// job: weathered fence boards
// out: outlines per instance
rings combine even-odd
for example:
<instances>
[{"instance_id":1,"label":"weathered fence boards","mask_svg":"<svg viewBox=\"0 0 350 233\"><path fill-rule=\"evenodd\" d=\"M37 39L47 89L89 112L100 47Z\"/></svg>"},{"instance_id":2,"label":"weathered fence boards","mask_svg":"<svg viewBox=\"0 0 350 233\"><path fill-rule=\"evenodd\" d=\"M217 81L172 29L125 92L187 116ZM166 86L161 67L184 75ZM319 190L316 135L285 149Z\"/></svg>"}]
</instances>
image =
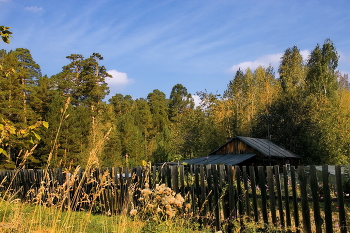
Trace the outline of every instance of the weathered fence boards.
<instances>
[{"instance_id":1,"label":"weathered fence boards","mask_svg":"<svg viewBox=\"0 0 350 233\"><path fill-rule=\"evenodd\" d=\"M347 232L350 213L346 214L346 208L350 209L350 203L343 191L342 183L345 179L341 174L341 166L335 166L335 176L330 179L327 165L322 166L322 171L316 170L315 166L293 168L295 167L245 167L217 165L174 165L172 166L162 166L127 168L118 168L94 169L86 171L79 169L70 172L64 171L60 168L47 170L0 171L1 192L12 192L15 198L19 198L25 201L40 202L50 205L61 204L63 208L70 208L74 210L79 210L92 208L106 214L114 214L128 211L131 203L135 206L139 205L140 192L148 182L150 189L155 188L157 184L165 184L176 192L181 194L191 206L191 210L195 216L199 217L200 223L213 226L217 230L233 227L232 221L238 221L242 224L252 221L270 224L288 229L292 232Z\"/></svg>"}]
</instances>

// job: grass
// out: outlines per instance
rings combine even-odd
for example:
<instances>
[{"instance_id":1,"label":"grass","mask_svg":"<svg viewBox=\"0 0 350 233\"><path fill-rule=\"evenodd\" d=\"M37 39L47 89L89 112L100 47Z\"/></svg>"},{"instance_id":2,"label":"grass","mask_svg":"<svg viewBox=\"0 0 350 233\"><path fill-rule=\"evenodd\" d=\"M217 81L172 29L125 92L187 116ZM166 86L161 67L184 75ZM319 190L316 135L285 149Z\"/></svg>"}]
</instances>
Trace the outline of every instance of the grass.
<instances>
[{"instance_id":1,"label":"grass","mask_svg":"<svg viewBox=\"0 0 350 233\"><path fill-rule=\"evenodd\" d=\"M167 232L172 233L203 232L188 224L188 220L180 219L181 218L162 221L156 221L141 219L138 217L131 217L126 214L122 214L110 216L94 214L86 211L63 211L56 208L39 205L23 203L17 200L11 202L3 201L0 202L0 232L32 232L41 233L76 232L96 233L99 232L131 233L144 232Z\"/></svg>"},{"instance_id":2,"label":"grass","mask_svg":"<svg viewBox=\"0 0 350 233\"><path fill-rule=\"evenodd\" d=\"M140 221L136 221L124 215L114 216L110 217L101 215L95 215L88 212L84 212L62 211L58 209L50 207L46 207L39 205L27 204L19 202L14 202L10 203L6 202L0 202L0 218L1 216L0 229L1 232L85 232L89 233L104 232L140 232L146 223Z\"/></svg>"}]
</instances>

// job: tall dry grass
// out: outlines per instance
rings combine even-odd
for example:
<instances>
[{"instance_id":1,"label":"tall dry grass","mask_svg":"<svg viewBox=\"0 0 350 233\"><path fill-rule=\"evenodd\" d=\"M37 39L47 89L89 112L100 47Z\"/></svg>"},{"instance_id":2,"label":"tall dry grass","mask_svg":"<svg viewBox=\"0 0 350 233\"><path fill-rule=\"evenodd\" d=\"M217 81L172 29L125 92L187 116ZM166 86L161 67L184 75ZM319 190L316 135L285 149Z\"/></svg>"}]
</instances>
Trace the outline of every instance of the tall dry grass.
<instances>
[{"instance_id":1,"label":"tall dry grass","mask_svg":"<svg viewBox=\"0 0 350 233\"><path fill-rule=\"evenodd\" d=\"M69 169L65 171L66 179L63 184L59 184L49 175L49 170L53 161L56 162L54 156L61 127L65 119L69 117L67 111L70 101L69 97L66 101L63 109L61 109L60 121L51 150L49 154L43 177L38 190L29 190L27 197L28 202L23 202L18 196L15 190L11 189L12 184L19 172L23 170L27 159L34 151L36 146L26 152L21 163L20 163L10 181L6 181L6 177L0 184L1 185L7 184L7 187L2 187L3 192L0 195L0 232L48 232L52 233L65 232L121 232L196 232L195 228L188 225L188 221L183 218L175 219L175 208L179 203L172 203L172 199L180 200L183 205L183 198L178 196L173 196L173 192L168 188L161 186L165 191L170 193L168 205L160 206L164 209L164 214L160 219L160 211L156 211L153 216L150 210L150 206L145 204L142 208L134 209L131 201L125 206L125 210L119 214L105 213L106 215L93 214L97 207L98 201L108 185L112 181L108 179L108 173L102 174L98 182L91 174L94 168L99 166L99 156L111 130L103 134L96 125L98 121L94 117L91 138L92 143L87 152L88 155L82 175L80 167L76 167L73 171ZM85 193L83 183L94 183L94 194ZM134 192L133 187L130 187L130 192ZM167 207L174 204L171 209ZM153 220L157 217L157 221Z\"/></svg>"}]
</instances>

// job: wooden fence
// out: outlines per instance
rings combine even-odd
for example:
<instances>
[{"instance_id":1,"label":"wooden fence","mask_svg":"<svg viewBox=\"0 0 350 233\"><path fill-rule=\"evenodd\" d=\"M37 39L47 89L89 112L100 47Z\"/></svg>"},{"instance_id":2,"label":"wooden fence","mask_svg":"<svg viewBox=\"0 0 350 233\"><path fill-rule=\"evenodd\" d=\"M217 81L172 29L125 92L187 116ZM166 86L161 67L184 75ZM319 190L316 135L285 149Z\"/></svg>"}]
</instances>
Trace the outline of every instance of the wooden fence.
<instances>
[{"instance_id":1,"label":"wooden fence","mask_svg":"<svg viewBox=\"0 0 350 233\"><path fill-rule=\"evenodd\" d=\"M19 198L25 201L38 202L53 205L61 204L63 208L77 210L93 208L103 213L114 214L130 210L131 202L133 206L139 205L140 190L144 189L146 182L152 190L159 184L163 184L185 197L186 202L191 204L193 215L198 217L201 224L211 226L216 230L224 230L230 232L235 221L243 225L254 221L287 229L291 232L342 232L347 232L347 224L350 220L349 216L350 204L346 195L343 191L343 183L345 179L341 166L335 166L335 174L331 175L328 170L329 166L325 165L318 169L314 166L306 167L301 166L297 168L291 167L244 167L225 165L181 165L179 166L160 166L146 167L93 169L86 171L78 168L74 171L65 171L61 168L45 170L0 171L1 193L11 192L11 198Z\"/></svg>"}]
</instances>

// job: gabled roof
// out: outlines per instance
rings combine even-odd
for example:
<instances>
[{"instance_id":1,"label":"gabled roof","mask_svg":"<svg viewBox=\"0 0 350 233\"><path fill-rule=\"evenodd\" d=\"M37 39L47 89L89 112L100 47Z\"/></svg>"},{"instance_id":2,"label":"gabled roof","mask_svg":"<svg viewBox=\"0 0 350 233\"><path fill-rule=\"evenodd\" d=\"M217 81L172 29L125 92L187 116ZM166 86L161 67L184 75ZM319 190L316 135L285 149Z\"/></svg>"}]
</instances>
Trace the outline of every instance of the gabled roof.
<instances>
[{"instance_id":1,"label":"gabled roof","mask_svg":"<svg viewBox=\"0 0 350 233\"><path fill-rule=\"evenodd\" d=\"M168 164L172 164L174 165L179 163L180 164L193 164L197 165L208 164L217 164L232 165L236 165L242 163L242 162L251 158L255 156L257 154L228 154L224 155L210 155L206 157L195 158L181 161L180 162L176 162L166 163Z\"/></svg>"},{"instance_id":2,"label":"gabled roof","mask_svg":"<svg viewBox=\"0 0 350 233\"><path fill-rule=\"evenodd\" d=\"M267 139L263 139L253 138L248 137L236 136L237 137L231 139L223 145L217 149L210 153L212 155L223 147L231 142L235 139L238 139L245 143L254 149L258 151L267 157L271 156L272 157L293 158L302 158L301 156L297 155L290 151L279 146Z\"/></svg>"}]
</instances>

